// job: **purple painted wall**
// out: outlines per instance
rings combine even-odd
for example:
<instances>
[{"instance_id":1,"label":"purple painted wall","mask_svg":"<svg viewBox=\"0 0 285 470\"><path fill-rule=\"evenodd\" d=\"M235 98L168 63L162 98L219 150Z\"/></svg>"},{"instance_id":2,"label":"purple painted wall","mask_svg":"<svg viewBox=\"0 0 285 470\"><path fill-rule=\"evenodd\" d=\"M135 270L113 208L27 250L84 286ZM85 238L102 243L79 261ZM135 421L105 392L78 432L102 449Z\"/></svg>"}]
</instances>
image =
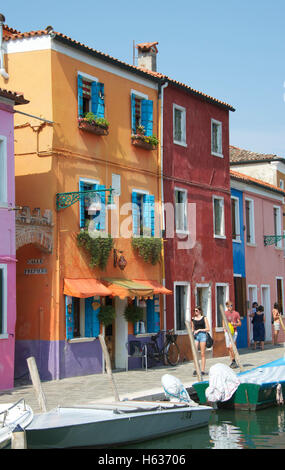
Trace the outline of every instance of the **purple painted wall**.
<instances>
[{"instance_id":1,"label":"purple painted wall","mask_svg":"<svg viewBox=\"0 0 285 470\"><path fill-rule=\"evenodd\" d=\"M3 273L3 291L4 295L3 306L3 315L0 336L0 390L13 388L14 382L14 357L16 310L16 282L15 237L15 211L8 211L8 207L14 207L15 203L15 185L14 162L14 119L13 110L14 102L4 99L0 96L0 156L2 165L4 160L4 167L1 166L0 187L0 268Z\"/></svg>"}]
</instances>

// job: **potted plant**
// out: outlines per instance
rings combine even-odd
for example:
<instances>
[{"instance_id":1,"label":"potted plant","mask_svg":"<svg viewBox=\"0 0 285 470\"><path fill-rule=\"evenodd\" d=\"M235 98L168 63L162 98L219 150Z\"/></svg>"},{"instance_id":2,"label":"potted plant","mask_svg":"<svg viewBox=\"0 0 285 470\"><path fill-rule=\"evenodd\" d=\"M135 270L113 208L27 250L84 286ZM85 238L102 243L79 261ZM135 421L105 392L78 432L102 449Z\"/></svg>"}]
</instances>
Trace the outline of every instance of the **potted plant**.
<instances>
[{"instance_id":1,"label":"potted plant","mask_svg":"<svg viewBox=\"0 0 285 470\"><path fill-rule=\"evenodd\" d=\"M149 136L142 134L134 134L136 135L132 135L131 140L132 138L132 144L135 146L142 148L146 150L154 150L157 146L159 142L156 136L152 135L153 136Z\"/></svg>"},{"instance_id":2,"label":"potted plant","mask_svg":"<svg viewBox=\"0 0 285 470\"><path fill-rule=\"evenodd\" d=\"M153 135L149 136L145 135L145 127L142 125L137 125L136 128L136 134L132 135L132 144L139 147L143 148L147 150L152 150L156 148L159 142L156 136Z\"/></svg>"},{"instance_id":3,"label":"potted plant","mask_svg":"<svg viewBox=\"0 0 285 470\"><path fill-rule=\"evenodd\" d=\"M144 313L143 308L138 306L133 303L127 305L124 312L124 316L127 322L136 323L143 320L143 315Z\"/></svg>"},{"instance_id":4,"label":"potted plant","mask_svg":"<svg viewBox=\"0 0 285 470\"><path fill-rule=\"evenodd\" d=\"M85 114L86 115L82 119L82 117L78 118L78 125L80 129L85 130L89 132L91 132L97 135L108 135L109 123L105 118L97 117L94 113L90 112Z\"/></svg>"},{"instance_id":5,"label":"potted plant","mask_svg":"<svg viewBox=\"0 0 285 470\"><path fill-rule=\"evenodd\" d=\"M100 311L98 314L98 318L100 322L101 323L106 327L112 324L115 318L115 308L111 305L100 306Z\"/></svg>"}]
</instances>

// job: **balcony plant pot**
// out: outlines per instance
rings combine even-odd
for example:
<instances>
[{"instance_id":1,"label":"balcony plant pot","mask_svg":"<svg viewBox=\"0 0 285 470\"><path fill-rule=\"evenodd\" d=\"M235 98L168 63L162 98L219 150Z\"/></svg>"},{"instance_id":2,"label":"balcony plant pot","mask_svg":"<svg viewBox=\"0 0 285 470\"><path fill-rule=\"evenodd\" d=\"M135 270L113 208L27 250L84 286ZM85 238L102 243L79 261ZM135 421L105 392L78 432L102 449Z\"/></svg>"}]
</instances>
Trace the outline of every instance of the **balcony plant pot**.
<instances>
[{"instance_id":1,"label":"balcony plant pot","mask_svg":"<svg viewBox=\"0 0 285 470\"><path fill-rule=\"evenodd\" d=\"M98 135L108 135L109 132L108 127L109 126L104 126L96 124L96 122L93 122L91 123L83 119L78 121L78 125L79 129Z\"/></svg>"},{"instance_id":2,"label":"balcony plant pot","mask_svg":"<svg viewBox=\"0 0 285 470\"><path fill-rule=\"evenodd\" d=\"M156 143L156 145L151 142L149 142L149 138L148 137L144 135L137 134L132 136L132 143L134 146L142 148L146 150L152 150L156 149L157 145Z\"/></svg>"}]
</instances>

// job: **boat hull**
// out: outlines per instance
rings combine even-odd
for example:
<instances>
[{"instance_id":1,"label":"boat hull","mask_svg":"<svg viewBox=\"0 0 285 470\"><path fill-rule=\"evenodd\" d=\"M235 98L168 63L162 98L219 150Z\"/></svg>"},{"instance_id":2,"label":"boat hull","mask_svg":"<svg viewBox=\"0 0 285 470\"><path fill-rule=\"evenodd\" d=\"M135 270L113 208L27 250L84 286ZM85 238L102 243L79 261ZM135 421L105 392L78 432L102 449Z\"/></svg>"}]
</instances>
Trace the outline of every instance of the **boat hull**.
<instances>
[{"instance_id":1,"label":"boat hull","mask_svg":"<svg viewBox=\"0 0 285 470\"><path fill-rule=\"evenodd\" d=\"M157 438L169 434L173 434L208 425L212 409L211 407L185 407L181 409L170 409L147 412L116 414L112 411L100 412L98 417L98 410L90 408L83 409L75 408L60 408L36 417L30 427L26 429L27 448L78 448L82 447L103 448L110 447Z\"/></svg>"},{"instance_id":2,"label":"boat hull","mask_svg":"<svg viewBox=\"0 0 285 470\"><path fill-rule=\"evenodd\" d=\"M231 398L231 399L224 402L217 402L217 408L223 408L238 409L242 410L253 411L273 406L277 404L276 397L276 390L277 384L261 384L241 383L238 388ZM199 403L203 405L213 405L213 403L208 403L205 392L210 383L207 382L193 383L193 387L198 395ZM283 396L285 396L285 384L281 383Z\"/></svg>"}]
</instances>

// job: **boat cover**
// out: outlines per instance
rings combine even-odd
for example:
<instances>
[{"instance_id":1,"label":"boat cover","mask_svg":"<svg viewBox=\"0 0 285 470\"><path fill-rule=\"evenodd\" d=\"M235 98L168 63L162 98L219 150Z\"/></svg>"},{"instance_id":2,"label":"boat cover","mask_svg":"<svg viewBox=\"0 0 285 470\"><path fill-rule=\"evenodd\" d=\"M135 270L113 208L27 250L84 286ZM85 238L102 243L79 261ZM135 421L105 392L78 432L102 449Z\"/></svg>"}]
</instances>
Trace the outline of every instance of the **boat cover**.
<instances>
[{"instance_id":1,"label":"boat cover","mask_svg":"<svg viewBox=\"0 0 285 470\"><path fill-rule=\"evenodd\" d=\"M285 357L279 359L263 365L249 371L240 373L238 375L239 379L241 383L252 383L260 385L263 384L273 384L285 382Z\"/></svg>"},{"instance_id":2,"label":"boat cover","mask_svg":"<svg viewBox=\"0 0 285 470\"><path fill-rule=\"evenodd\" d=\"M195 406L197 405L190 397L187 391L179 379L169 374L164 374L161 379L165 394L166 398L167 398L171 401L176 402L182 402L187 403L191 406Z\"/></svg>"},{"instance_id":3,"label":"boat cover","mask_svg":"<svg viewBox=\"0 0 285 470\"><path fill-rule=\"evenodd\" d=\"M240 380L232 369L228 366L224 364L218 363L211 367L209 371L209 387L205 390L206 397L209 402L215 402L219 401L223 402L229 400L235 392L240 384Z\"/></svg>"}]
</instances>

